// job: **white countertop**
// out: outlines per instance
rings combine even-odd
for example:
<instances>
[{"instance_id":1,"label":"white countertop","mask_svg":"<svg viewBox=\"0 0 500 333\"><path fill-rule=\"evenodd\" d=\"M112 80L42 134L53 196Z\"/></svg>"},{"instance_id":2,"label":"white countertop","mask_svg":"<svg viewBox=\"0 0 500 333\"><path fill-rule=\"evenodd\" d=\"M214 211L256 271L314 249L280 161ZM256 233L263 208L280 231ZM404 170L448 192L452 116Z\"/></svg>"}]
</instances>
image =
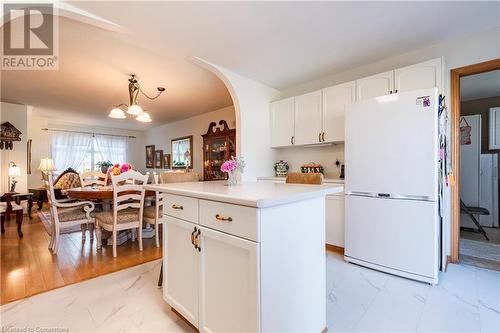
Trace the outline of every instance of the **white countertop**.
<instances>
[{"instance_id":1,"label":"white countertop","mask_svg":"<svg viewBox=\"0 0 500 333\"><path fill-rule=\"evenodd\" d=\"M264 181L280 181L285 182L286 178L287 177L282 177L272 176L270 177L257 177L257 180ZM344 184L344 179L336 178L324 178L323 181L324 183L329 184Z\"/></svg>"},{"instance_id":2,"label":"white countertop","mask_svg":"<svg viewBox=\"0 0 500 333\"><path fill-rule=\"evenodd\" d=\"M307 185L297 184L290 184L267 182L250 182L232 186L227 186L225 181L213 181L209 182L172 183L166 184L150 184L143 186L149 190L158 191L171 194L191 197L235 204L239 205L262 208L274 206L320 197L324 197L330 194L338 193L343 191L343 186L339 184Z\"/></svg>"}]
</instances>

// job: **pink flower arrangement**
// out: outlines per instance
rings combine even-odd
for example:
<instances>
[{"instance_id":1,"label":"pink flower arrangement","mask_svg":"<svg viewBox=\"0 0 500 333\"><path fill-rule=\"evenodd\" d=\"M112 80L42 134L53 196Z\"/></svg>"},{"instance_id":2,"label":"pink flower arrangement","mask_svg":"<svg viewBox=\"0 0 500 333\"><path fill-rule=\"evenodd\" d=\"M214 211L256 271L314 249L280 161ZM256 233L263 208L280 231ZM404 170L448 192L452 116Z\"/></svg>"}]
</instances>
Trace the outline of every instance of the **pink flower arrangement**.
<instances>
[{"instance_id":1,"label":"pink flower arrangement","mask_svg":"<svg viewBox=\"0 0 500 333\"><path fill-rule=\"evenodd\" d=\"M237 168L237 163L235 160L231 159L224 162L221 166L221 171L227 173L233 171Z\"/></svg>"},{"instance_id":2,"label":"pink flower arrangement","mask_svg":"<svg viewBox=\"0 0 500 333\"><path fill-rule=\"evenodd\" d=\"M245 166L245 162L241 156L237 156L237 157L232 156L230 160L225 161L221 166L220 169L221 171L226 173L230 173L236 170L242 173Z\"/></svg>"},{"instance_id":3,"label":"pink flower arrangement","mask_svg":"<svg viewBox=\"0 0 500 333\"><path fill-rule=\"evenodd\" d=\"M112 173L114 175L118 175L122 173L126 172L132 169L133 168L131 164L127 163L120 164L116 163L118 164L113 165L113 167L108 169L108 173Z\"/></svg>"}]
</instances>

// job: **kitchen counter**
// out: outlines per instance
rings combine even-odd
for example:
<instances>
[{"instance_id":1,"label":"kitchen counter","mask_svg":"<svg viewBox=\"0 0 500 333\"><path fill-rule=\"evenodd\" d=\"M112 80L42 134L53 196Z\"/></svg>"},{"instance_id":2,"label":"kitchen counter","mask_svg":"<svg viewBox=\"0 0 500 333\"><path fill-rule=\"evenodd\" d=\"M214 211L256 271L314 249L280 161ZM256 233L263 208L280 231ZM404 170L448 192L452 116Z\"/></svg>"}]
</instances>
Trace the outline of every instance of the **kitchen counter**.
<instances>
[{"instance_id":1,"label":"kitchen counter","mask_svg":"<svg viewBox=\"0 0 500 333\"><path fill-rule=\"evenodd\" d=\"M166 193L215 201L260 208L270 207L325 196L331 194L338 193L343 191L343 186L333 184L313 185L291 184L268 182L251 182L233 186L227 186L225 181L213 181L209 182L176 183L162 184L149 184L144 186L148 190L158 191Z\"/></svg>"},{"instance_id":2,"label":"kitchen counter","mask_svg":"<svg viewBox=\"0 0 500 333\"><path fill-rule=\"evenodd\" d=\"M250 182L228 187L225 181L212 182L174 183L154 185L144 185L146 189L161 192L163 211L163 293L164 299L173 309L201 332L321 332L326 330L325 210L326 196L343 191L343 184L308 185L273 182Z\"/></svg>"},{"instance_id":3,"label":"kitchen counter","mask_svg":"<svg viewBox=\"0 0 500 333\"><path fill-rule=\"evenodd\" d=\"M285 182L286 178L287 177L280 177L274 176L272 177L257 177L257 180L260 181L268 181ZM344 184L344 179L336 178L324 178L323 182L326 184Z\"/></svg>"}]
</instances>

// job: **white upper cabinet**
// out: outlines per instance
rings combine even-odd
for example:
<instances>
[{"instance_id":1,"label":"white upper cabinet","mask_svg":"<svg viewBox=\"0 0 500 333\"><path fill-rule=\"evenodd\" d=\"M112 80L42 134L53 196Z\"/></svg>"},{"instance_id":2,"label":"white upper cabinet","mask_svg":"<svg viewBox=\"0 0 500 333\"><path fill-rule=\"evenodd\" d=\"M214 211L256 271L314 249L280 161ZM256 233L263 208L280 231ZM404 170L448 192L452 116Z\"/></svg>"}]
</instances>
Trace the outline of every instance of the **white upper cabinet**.
<instances>
[{"instance_id":1,"label":"white upper cabinet","mask_svg":"<svg viewBox=\"0 0 500 333\"><path fill-rule=\"evenodd\" d=\"M442 62L441 58L431 60L410 66L397 69L394 72L395 80L394 93L421 89L437 87L441 92L442 88Z\"/></svg>"},{"instance_id":2,"label":"white upper cabinet","mask_svg":"<svg viewBox=\"0 0 500 333\"><path fill-rule=\"evenodd\" d=\"M317 143L321 142L321 135L322 131L321 128L322 106L322 94L321 90L316 91L295 97L295 137L294 144L300 145Z\"/></svg>"},{"instance_id":3,"label":"white upper cabinet","mask_svg":"<svg viewBox=\"0 0 500 333\"><path fill-rule=\"evenodd\" d=\"M356 97L355 93L356 89L356 85L355 81L350 82L330 87L323 89L323 104L322 127L322 142L337 142L344 141L345 133L345 107L346 105L354 102Z\"/></svg>"},{"instance_id":4,"label":"white upper cabinet","mask_svg":"<svg viewBox=\"0 0 500 333\"><path fill-rule=\"evenodd\" d=\"M394 70L386 72L363 78L356 81L356 100L359 101L379 96L390 94L394 89Z\"/></svg>"},{"instance_id":5,"label":"white upper cabinet","mask_svg":"<svg viewBox=\"0 0 500 333\"><path fill-rule=\"evenodd\" d=\"M295 114L294 110L295 106L295 97L289 98L277 101L271 103L271 125L272 130L271 137L272 137L271 142L272 147L280 147L292 145L294 140L294 129L295 119L294 121Z\"/></svg>"}]
</instances>

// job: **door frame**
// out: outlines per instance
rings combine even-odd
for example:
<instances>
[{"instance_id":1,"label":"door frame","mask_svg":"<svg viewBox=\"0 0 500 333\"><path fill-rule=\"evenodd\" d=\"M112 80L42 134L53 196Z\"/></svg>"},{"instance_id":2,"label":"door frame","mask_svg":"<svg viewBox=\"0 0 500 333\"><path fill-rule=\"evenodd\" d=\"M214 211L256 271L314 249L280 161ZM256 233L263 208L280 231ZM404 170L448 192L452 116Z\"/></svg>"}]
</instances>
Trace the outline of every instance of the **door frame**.
<instances>
[{"instance_id":1,"label":"door frame","mask_svg":"<svg viewBox=\"0 0 500 333\"><path fill-rule=\"evenodd\" d=\"M450 73L451 111L451 122L452 160L452 170L453 178L451 182L451 245L450 262L454 263L458 263L459 259L460 218L460 144L459 139L461 106L460 103L460 78L463 77L500 69L500 58L458 68L452 69Z\"/></svg>"}]
</instances>

